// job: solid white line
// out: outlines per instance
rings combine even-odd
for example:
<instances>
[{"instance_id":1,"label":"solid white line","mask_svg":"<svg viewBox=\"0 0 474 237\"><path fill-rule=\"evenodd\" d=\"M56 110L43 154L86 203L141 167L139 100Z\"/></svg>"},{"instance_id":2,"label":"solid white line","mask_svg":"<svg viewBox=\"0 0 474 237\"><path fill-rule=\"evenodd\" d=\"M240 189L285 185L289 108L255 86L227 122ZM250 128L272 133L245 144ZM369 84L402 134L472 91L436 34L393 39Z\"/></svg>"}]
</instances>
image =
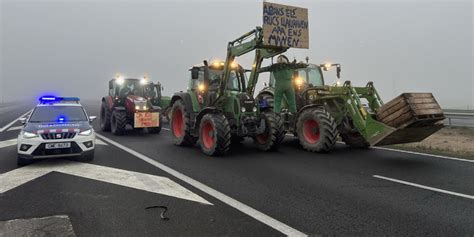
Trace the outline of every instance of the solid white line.
<instances>
[{"instance_id":1,"label":"solid white line","mask_svg":"<svg viewBox=\"0 0 474 237\"><path fill-rule=\"evenodd\" d=\"M409 151L395 149L382 147L371 147L374 149L384 150L397 152L411 154L417 155L428 156L437 158L446 159L452 160L465 162L474 163L474 160L465 159L452 157L437 155L424 153Z\"/></svg>"},{"instance_id":2,"label":"solid white line","mask_svg":"<svg viewBox=\"0 0 474 237\"><path fill-rule=\"evenodd\" d=\"M8 124L1 128L0 129L0 133L5 131L5 130L11 126L21 118L25 117L26 115L32 111L33 110L29 110L29 111L19 117Z\"/></svg>"},{"instance_id":3,"label":"solid white line","mask_svg":"<svg viewBox=\"0 0 474 237\"><path fill-rule=\"evenodd\" d=\"M160 169L198 189L217 199L238 210L286 235L291 236L307 236L307 235L255 209L224 194L206 185L183 174L144 155L133 150L99 134L97 134L98 137L112 145L113 145L125 151L150 164Z\"/></svg>"},{"instance_id":4,"label":"solid white line","mask_svg":"<svg viewBox=\"0 0 474 237\"><path fill-rule=\"evenodd\" d=\"M16 127L11 127L6 130L8 131L19 130L23 128L23 126L14 126Z\"/></svg>"},{"instance_id":5,"label":"solid white line","mask_svg":"<svg viewBox=\"0 0 474 237\"><path fill-rule=\"evenodd\" d=\"M401 180L391 178L378 175L373 175L374 178L384 179L385 180L394 182L406 185L428 190L441 193L447 194L451 195L465 198L469 199L474 200L474 196L460 193L454 192L436 188L431 187L414 183L409 182Z\"/></svg>"},{"instance_id":6,"label":"solid white line","mask_svg":"<svg viewBox=\"0 0 474 237\"><path fill-rule=\"evenodd\" d=\"M103 141L99 139L96 139L96 144L99 145L103 145L107 146L108 144Z\"/></svg>"},{"instance_id":7,"label":"solid white line","mask_svg":"<svg viewBox=\"0 0 474 237\"><path fill-rule=\"evenodd\" d=\"M10 140L0 141L0 148L2 148L15 145L17 144L17 139L12 139Z\"/></svg>"}]
</instances>

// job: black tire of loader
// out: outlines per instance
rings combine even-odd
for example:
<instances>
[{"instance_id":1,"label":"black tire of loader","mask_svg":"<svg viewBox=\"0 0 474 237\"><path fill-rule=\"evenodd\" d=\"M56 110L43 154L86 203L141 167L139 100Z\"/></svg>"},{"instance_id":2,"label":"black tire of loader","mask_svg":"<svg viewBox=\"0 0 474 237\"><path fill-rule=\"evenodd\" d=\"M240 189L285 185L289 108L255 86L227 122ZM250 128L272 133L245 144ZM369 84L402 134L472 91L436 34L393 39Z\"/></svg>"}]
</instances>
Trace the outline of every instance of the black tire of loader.
<instances>
[{"instance_id":1,"label":"black tire of loader","mask_svg":"<svg viewBox=\"0 0 474 237\"><path fill-rule=\"evenodd\" d=\"M127 115L126 112L122 111L118 111L116 110L112 112L111 121L111 130L114 135L116 135L120 136L125 134L126 130L127 119Z\"/></svg>"},{"instance_id":2,"label":"black tire of loader","mask_svg":"<svg viewBox=\"0 0 474 237\"><path fill-rule=\"evenodd\" d=\"M307 109L302 112L297 119L296 129L298 136L299 141L303 148L308 151L315 152L328 152L333 149L337 140L338 133L337 126L333 118L325 109L321 107ZM315 143L311 143L306 140L304 135L303 128L303 124L307 119L312 119L316 121L319 127L319 139Z\"/></svg>"},{"instance_id":3,"label":"black tire of loader","mask_svg":"<svg viewBox=\"0 0 474 237\"><path fill-rule=\"evenodd\" d=\"M106 103L104 102L103 101L101 105L100 116L100 127L102 131L106 132L111 130L111 126L110 122L111 120L110 118L111 114Z\"/></svg>"},{"instance_id":4,"label":"black tire of loader","mask_svg":"<svg viewBox=\"0 0 474 237\"><path fill-rule=\"evenodd\" d=\"M354 133L340 133L340 136L342 140L346 145L351 147L352 148L363 149L367 149L371 146L370 145L361 134L357 132L352 132Z\"/></svg>"},{"instance_id":5,"label":"black tire of loader","mask_svg":"<svg viewBox=\"0 0 474 237\"><path fill-rule=\"evenodd\" d=\"M191 120L189 112L186 110L186 106L184 104L182 100L178 100L172 104L171 113L170 128L173 138L174 144L180 146L192 146L197 142L197 138L191 135ZM176 110L179 110L177 109L181 110L181 112L184 116L184 132L183 136L176 136L176 135L174 131L174 116L176 116Z\"/></svg>"},{"instance_id":6,"label":"black tire of loader","mask_svg":"<svg viewBox=\"0 0 474 237\"><path fill-rule=\"evenodd\" d=\"M231 142L231 129L227 119L226 119L224 115L220 114L212 114L210 113L203 116L200 123L199 130L199 142L202 152L207 155L214 156L221 156L226 154L230 148ZM203 139L203 129L205 124L209 123L212 125L214 137L212 145L209 147L205 147Z\"/></svg>"},{"instance_id":7,"label":"black tire of loader","mask_svg":"<svg viewBox=\"0 0 474 237\"><path fill-rule=\"evenodd\" d=\"M255 143L260 150L265 151L275 151L279 149L280 145L284 138L285 134L283 123L281 116L273 112L265 112L261 114L265 120L266 128L265 134L266 132L266 138L264 142L256 137L253 138Z\"/></svg>"}]
</instances>

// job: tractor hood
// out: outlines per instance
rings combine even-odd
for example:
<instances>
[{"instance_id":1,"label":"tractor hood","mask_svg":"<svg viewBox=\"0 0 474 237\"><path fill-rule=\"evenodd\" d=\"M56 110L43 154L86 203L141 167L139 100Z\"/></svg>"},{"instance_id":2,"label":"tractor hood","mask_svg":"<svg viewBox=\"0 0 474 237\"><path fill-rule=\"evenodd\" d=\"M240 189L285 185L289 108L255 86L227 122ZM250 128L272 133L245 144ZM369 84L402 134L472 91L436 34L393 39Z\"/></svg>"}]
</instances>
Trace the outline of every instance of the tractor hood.
<instances>
[{"instance_id":1,"label":"tractor hood","mask_svg":"<svg viewBox=\"0 0 474 237\"><path fill-rule=\"evenodd\" d=\"M73 121L75 122L53 123L49 122L41 123L35 123L31 122L26 124L22 131L39 134L52 133L63 133L67 132L72 133L77 133L91 129L91 126L88 121Z\"/></svg>"}]
</instances>

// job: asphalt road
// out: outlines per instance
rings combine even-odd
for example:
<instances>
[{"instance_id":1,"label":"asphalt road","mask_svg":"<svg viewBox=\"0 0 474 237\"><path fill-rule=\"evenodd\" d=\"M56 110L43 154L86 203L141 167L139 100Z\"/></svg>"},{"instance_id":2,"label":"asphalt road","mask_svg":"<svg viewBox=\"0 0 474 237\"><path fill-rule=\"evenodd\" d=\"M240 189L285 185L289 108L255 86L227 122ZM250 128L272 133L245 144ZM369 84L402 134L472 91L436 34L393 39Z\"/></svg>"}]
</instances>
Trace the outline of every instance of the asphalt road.
<instances>
[{"instance_id":1,"label":"asphalt road","mask_svg":"<svg viewBox=\"0 0 474 237\"><path fill-rule=\"evenodd\" d=\"M258 151L250 140L234 145L226 157L214 158L203 155L198 148L181 148L173 145L169 130L164 130L157 135L133 131L122 137L100 132L102 141L107 145L97 145L95 159L90 164L166 177L213 204L209 205L197 202L56 172L45 175L0 194L0 222L19 218L26 219L62 215L68 216L76 236L155 236L159 235L188 236L273 236L304 233L308 235L419 236L474 236L474 163L468 160L429 156L381 149L359 150L350 149L341 144L330 154L316 154L303 151L293 137L287 137L280 151L266 153ZM5 175L17 169L15 146L0 147L0 174ZM0 129L29 110L32 106L23 105L0 115ZM158 209L144 209L153 205L167 205L169 221L161 220ZM84 103L90 115L99 115L99 101ZM19 130L0 132L0 142L15 138ZM39 162L29 166L34 167L43 163ZM99 131L97 120L94 127ZM18 121L10 127L19 126Z\"/></svg>"}]
</instances>

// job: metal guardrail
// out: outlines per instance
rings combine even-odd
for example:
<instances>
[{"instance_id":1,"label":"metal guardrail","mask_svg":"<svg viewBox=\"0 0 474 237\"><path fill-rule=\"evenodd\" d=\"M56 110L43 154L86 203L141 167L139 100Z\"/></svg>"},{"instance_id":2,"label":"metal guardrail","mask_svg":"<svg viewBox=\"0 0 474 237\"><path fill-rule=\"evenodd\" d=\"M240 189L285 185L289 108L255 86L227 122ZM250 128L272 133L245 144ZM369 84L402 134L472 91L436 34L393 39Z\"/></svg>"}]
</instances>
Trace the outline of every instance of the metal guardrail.
<instances>
[{"instance_id":1,"label":"metal guardrail","mask_svg":"<svg viewBox=\"0 0 474 237\"><path fill-rule=\"evenodd\" d=\"M460 112L456 111L457 112L446 111L445 109L444 113L447 119L448 125L451 126L465 126L474 127L474 112L468 111L464 112ZM467 120L467 121L466 123L460 124L456 124L452 122L453 118L455 120ZM468 122L469 120L473 122L471 123Z\"/></svg>"}]
</instances>

